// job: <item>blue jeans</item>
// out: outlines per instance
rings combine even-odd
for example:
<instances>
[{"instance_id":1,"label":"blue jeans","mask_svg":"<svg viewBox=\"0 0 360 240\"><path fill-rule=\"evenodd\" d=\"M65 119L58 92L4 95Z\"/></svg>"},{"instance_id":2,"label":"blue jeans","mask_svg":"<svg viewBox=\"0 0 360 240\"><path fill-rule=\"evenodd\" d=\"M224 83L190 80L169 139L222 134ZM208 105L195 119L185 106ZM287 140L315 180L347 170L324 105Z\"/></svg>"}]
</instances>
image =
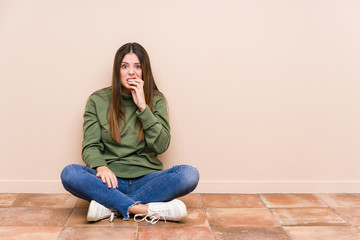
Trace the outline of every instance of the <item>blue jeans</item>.
<instances>
[{"instance_id":1,"label":"blue jeans","mask_svg":"<svg viewBox=\"0 0 360 240\"><path fill-rule=\"evenodd\" d=\"M65 167L61 174L62 183L65 189L75 196L89 201L94 200L107 207L118 210L123 216L126 221L129 217L129 208L135 204L140 203L145 204L153 202L165 202L185 195L193 191L197 186L199 179L199 175L198 171L195 167L187 165L178 165L166 170L153 172L141 177L133 179L128 179L118 178L118 188L114 189L109 187L102 182L101 178L96 177L96 171L85 166L76 164L72 164Z\"/></svg>"}]
</instances>

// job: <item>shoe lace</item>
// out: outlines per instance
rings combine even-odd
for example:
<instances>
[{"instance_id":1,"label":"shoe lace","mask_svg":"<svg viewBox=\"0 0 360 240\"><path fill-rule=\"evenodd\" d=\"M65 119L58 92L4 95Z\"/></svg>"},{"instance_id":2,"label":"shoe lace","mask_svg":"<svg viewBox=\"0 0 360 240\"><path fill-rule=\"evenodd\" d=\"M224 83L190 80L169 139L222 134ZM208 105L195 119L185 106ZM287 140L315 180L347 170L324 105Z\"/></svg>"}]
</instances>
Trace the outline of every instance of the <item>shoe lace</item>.
<instances>
[{"instance_id":1,"label":"shoe lace","mask_svg":"<svg viewBox=\"0 0 360 240\"><path fill-rule=\"evenodd\" d=\"M103 219L100 221L105 221L109 220L109 222L113 222L113 219L117 217L114 212L111 212L110 217L108 218Z\"/></svg>"},{"instance_id":2,"label":"shoe lace","mask_svg":"<svg viewBox=\"0 0 360 240\"><path fill-rule=\"evenodd\" d=\"M159 220L163 219L166 223L166 216L165 212L162 211L158 211L156 212L144 214L136 214L134 217L134 221L138 222L138 223L145 220L147 222L152 224L156 224ZM140 219L138 219L138 217L143 217Z\"/></svg>"}]
</instances>

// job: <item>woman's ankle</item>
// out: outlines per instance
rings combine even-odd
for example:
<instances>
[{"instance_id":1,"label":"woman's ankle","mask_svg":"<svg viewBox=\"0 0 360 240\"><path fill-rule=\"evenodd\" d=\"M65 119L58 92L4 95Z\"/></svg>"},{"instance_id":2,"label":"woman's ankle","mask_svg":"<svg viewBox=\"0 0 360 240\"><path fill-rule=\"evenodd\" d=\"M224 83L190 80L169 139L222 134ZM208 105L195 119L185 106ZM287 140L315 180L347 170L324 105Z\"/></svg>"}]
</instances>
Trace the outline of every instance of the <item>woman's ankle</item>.
<instances>
[{"instance_id":1,"label":"woman's ankle","mask_svg":"<svg viewBox=\"0 0 360 240\"><path fill-rule=\"evenodd\" d=\"M129 212L133 214L147 214L148 212L148 206L144 204L136 204L134 205L129 208Z\"/></svg>"}]
</instances>

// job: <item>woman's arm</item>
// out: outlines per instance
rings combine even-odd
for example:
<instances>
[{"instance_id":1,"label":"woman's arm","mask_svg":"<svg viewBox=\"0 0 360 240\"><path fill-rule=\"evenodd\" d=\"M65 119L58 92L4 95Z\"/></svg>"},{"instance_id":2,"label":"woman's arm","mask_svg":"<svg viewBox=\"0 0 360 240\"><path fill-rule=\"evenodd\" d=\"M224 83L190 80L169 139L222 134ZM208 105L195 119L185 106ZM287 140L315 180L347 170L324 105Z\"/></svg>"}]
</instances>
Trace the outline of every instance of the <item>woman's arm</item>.
<instances>
[{"instance_id":1,"label":"woman's arm","mask_svg":"<svg viewBox=\"0 0 360 240\"><path fill-rule=\"evenodd\" d=\"M158 154L165 152L169 146L171 137L166 102L164 98L159 96L154 97L153 112L151 112L148 106L142 111L137 111L137 115L142 123L144 131L145 139L147 146L152 150Z\"/></svg>"},{"instance_id":2,"label":"woman's arm","mask_svg":"<svg viewBox=\"0 0 360 240\"><path fill-rule=\"evenodd\" d=\"M97 170L96 176L102 179L103 183L108 185L109 189L110 187L117 188L118 184L117 179L114 173L108 168L105 160L102 155L104 150L104 146L101 140L101 128L96 112L96 106L94 101L90 98L86 106L84 116L83 132L84 134L82 153L83 160L89 168L92 168Z\"/></svg>"},{"instance_id":3,"label":"woman's arm","mask_svg":"<svg viewBox=\"0 0 360 240\"><path fill-rule=\"evenodd\" d=\"M83 133L82 152L82 156L84 161L88 167L94 169L99 166L107 166L106 162L102 155L104 149L104 145L101 140L101 128L96 112L96 106L94 101L90 98L87 103L84 114Z\"/></svg>"},{"instance_id":4,"label":"woman's arm","mask_svg":"<svg viewBox=\"0 0 360 240\"><path fill-rule=\"evenodd\" d=\"M159 92L154 96L153 111L152 113L146 103L143 88L144 84L143 80L136 76L136 79L132 80L128 82L130 86L133 99L135 103L139 109L136 113L138 117L142 123L146 142L148 147L153 151L158 154L160 154L166 151L170 143L170 127L169 125L167 108L165 99Z\"/></svg>"}]
</instances>

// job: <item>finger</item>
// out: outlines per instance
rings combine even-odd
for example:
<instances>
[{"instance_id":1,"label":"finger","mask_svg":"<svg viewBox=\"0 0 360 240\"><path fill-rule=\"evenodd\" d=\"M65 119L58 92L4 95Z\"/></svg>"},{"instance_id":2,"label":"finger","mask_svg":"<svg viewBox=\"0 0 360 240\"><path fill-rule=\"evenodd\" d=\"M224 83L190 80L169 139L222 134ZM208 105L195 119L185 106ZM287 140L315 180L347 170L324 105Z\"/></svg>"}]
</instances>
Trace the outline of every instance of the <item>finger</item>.
<instances>
[{"instance_id":1,"label":"finger","mask_svg":"<svg viewBox=\"0 0 360 240\"><path fill-rule=\"evenodd\" d=\"M116 184L116 180L113 178L115 177L111 178L111 183L113 188L115 189L117 187Z\"/></svg>"},{"instance_id":2,"label":"finger","mask_svg":"<svg viewBox=\"0 0 360 240\"><path fill-rule=\"evenodd\" d=\"M129 83L129 88L133 89L138 88L139 88L139 84L137 83L131 82L133 83Z\"/></svg>"},{"instance_id":3,"label":"finger","mask_svg":"<svg viewBox=\"0 0 360 240\"><path fill-rule=\"evenodd\" d=\"M101 175L102 182L105 184L106 182L105 176Z\"/></svg>"},{"instance_id":4,"label":"finger","mask_svg":"<svg viewBox=\"0 0 360 240\"><path fill-rule=\"evenodd\" d=\"M112 182L113 188L117 188L117 179L115 175L116 174L112 174Z\"/></svg>"},{"instance_id":5,"label":"finger","mask_svg":"<svg viewBox=\"0 0 360 240\"><path fill-rule=\"evenodd\" d=\"M116 176L114 175L115 185L117 189L118 186L118 180Z\"/></svg>"},{"instance_id":6,"label":"finger","mask_svg":"<svg viewBox=\"0 0 360 240\"><path fill-rule=\"evenodd\" d=\"M139 96L143 95L143 86L140 85L142 84L138 84L136 85L129 85L129 89L135 91L136 94L140 94Z\"/></svg>"},{"instance_id":7,"label":"finger","mask_svg":"<svg viewBox=\"0 0 360 240\"><path fill-rule=\"evenodd\" d=\"M142 79L136 76L137 77L127 79L128 82L135 82L143 80Z\"/></svg>"},{"instance_id":8,"label":"finger","mask_svg":"<svg viewBox=\"0 0 360 240\"><path fill-rule=\"evenodd\" d=\"M144 84L144 81L140 78L137 77L135 81L138 83L139 83L139 84L142 88Z\"/></svg>"},{"instance_id":9,"label":"finger","mask_svg":"<svg viewBox=\"0 0 360 240\"><path fill-rule=\"evenodd\" d=\"M140 84L136 83L129 83L129 87L131 87L138 88L138 85Z\"/></svg>"},{"instance_id":10,"label":"finger","mask_svg":"<svg viewBox=\"0 0 360 240\"><path fill-rule=\"evenodd\" d=\"M129 86L130 85L135 86L141 85L141 78L140 80L134 79L136 80L128 81Z\"/></svg>"},{"instance_id":11,"label":"finger","mask_svg":"<svg viewBox=\"0 0 360 240\"><path fill-rule=\"evenodd\" d=\"M139 90L138 87L134 86L129 86L129 90L130 88L133 92L134 91L135 94L137 94Z\"/></svg>"},{"instance_id":12,"label":"finger","mask_svg":"<svg viewBox=\"0 0 360 240\"><path fill-rule=\"evenodd\" d=\"M143 84L144 81L140 78L137 76L136 75L134 79L129 79L128 81L129 85L130 83Z\"/></svg>"},{"instance_id":13,"label":"finger","mask_svg":"<svg viewBox=\"0 0 360 240\"><path fill-rule=\"evenodd\" d=\"M129 86L133 86L134 84L134 80L132 79L128 80L127 81L127 82Z\"/></svg>"},{"instance_id":14,"label":"finger","mask_svg":"<svg viewBox=\"0 0 360 240\"><path fill-rule=\"evenodd\" d=\"M108 186L109 188L113 188L113 179L111 175L109 175L108 178Z\"/></svg>"},{"instance_id":15,"label":"finger","mask_svg":"<svg viewBox=\"0 0 360 240\"><path fill-rule=\"evenodd\" d=\"M108 184L107 185L110 189L109 184L109 178L108 180L107 176L103 176L101 177L104 184Z\"/></svg>"},{"instance_id":16,"label":"finger","mask_svg":"<svg viewBox=\"0 0 360 240\"><path fill-rule=\"evenodd\" d=\"M111 180L108 176L106 179L106 182L108 186L108 188L111 188Z\"/></svg>"}]
</instances>

